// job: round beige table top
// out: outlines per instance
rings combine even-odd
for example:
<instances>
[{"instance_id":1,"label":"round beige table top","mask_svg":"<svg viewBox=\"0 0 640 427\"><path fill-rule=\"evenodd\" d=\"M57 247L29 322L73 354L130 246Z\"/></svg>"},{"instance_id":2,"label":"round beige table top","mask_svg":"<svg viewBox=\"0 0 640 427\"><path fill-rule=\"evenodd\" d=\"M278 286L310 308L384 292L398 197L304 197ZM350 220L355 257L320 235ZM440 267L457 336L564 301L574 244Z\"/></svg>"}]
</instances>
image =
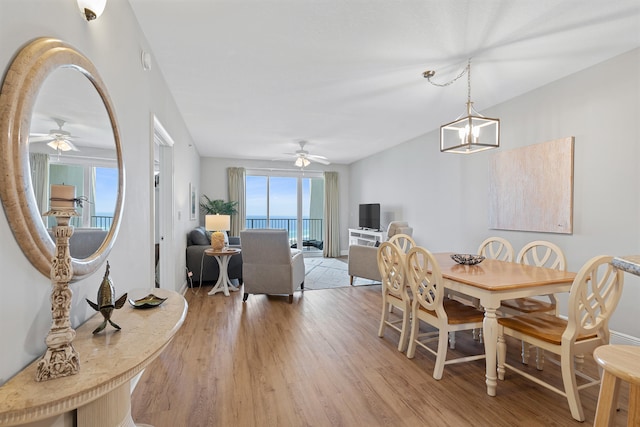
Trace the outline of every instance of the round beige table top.
<instances>
[{"instance_id":1,"label":"round beige table top","mask_svg":"<svg viewBox=\"0 0 640 427\"><path fill-rule=\"evenodd\" d=\"M619 378L631 383L640 385L640 346L622 345L604 345L596 349L593 354L595 360L602 368Z\"/></svg>"},{"instance_id":2,"label":"round beige table top","mask_svg":"<svg viewBox=\"0 0 640 427\"><path fill-rule=\"evenodd\" d=\"M239 253L242 251L238 248L225 248L221 251L217 251L212 248L207 248L209 249L205 249L204 253L209 256L215 256L234 255Z\"/></svg>"}]
</instances>

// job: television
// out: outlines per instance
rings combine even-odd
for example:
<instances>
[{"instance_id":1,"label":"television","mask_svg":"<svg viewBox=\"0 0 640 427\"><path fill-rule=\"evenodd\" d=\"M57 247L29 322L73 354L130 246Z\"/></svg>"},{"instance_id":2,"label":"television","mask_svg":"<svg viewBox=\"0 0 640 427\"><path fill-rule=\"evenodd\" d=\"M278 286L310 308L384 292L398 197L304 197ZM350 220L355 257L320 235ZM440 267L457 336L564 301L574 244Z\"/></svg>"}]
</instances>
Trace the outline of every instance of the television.
<instances>
[{"instance_id":1,"label":"television","mask_svg":"<svg viewBox=\"0 0 640 427\"><path fill-rule=\"evenodd\" d=\"M359 228L378 230L380 229L380 206L379 202L374 204L359 204Z\"/></svg>"}]
</instances>

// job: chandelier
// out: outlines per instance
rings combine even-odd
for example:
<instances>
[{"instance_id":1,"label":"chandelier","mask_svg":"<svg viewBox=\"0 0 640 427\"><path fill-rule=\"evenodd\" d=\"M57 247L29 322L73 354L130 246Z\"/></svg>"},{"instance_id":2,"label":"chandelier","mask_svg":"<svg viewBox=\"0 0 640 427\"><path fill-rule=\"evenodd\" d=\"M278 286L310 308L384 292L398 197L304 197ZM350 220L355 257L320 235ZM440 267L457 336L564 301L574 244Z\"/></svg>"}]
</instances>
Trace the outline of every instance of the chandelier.
<instances>
[{"instance_id":1,"label":"chandelier","mask_svg":"<svg viewBox=\"0 0 640 427\"><path fill-rule=\"evenodd\" d=\"M466 108L466 113L458 117L455 121L445 124L440 127L440 151L453 153L468 154L499 147L500 131L500 120L498 119L485 117L476 111L471 100L471 60L469 59L467 65L463 71L451 81L443 84L435 83L430 79L435 75L435 71L429 70L424 72L423 75L432 85L443 87L451 84L466 74L468 86Z\"/></svg>"}]
</instances>

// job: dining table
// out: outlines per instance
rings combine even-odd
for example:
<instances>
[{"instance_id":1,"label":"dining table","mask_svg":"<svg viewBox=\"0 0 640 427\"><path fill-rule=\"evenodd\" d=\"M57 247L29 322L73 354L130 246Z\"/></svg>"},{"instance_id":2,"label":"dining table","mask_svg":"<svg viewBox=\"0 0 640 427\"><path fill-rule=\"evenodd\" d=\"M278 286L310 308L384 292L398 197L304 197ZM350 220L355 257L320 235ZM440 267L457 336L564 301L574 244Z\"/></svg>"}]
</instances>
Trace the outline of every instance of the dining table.
<instances>
[{"instance_id":1,"label":"dining table","mask_svg":"<svg viewBox=\"0 0 640 427\"><path fill-rule=\"evenodd\" d=\"M497 348L498 332L497 311L500 307L502 301L514 298L519 298L561 293L569 291L577 273L499 260L485 259L477 265L467 265L459 264L451 258L452 253L433 253L440 267L444 282L446 288L471 297L477 298L484 310L483 331L483 337L485 352L487 394L495 397L497 385Z\"/></svg>"}]
</instances>

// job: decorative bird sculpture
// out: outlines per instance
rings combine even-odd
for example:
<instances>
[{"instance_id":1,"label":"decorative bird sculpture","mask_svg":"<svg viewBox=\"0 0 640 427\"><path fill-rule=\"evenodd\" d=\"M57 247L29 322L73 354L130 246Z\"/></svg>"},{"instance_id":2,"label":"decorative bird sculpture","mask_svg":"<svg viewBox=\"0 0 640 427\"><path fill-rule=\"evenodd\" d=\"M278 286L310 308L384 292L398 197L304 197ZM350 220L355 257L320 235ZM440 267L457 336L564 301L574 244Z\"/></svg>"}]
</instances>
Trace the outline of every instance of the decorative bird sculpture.
<instances>
[{"instance_id":1,"label":"decorative bird sculpture","mask_svg":"<svg viewBox=\"0 0 640 427\"><path fill-rule=\"evenodd\" d=\"M106 271L101 284L98 290L97 297L97 304L87 299L86 300L93 309L100 312L103 316L105 320L92 332L95 334L105 329L107 322L117 329L122 329L118 325L111 320L111 315L115 309L120 309L124 304L127 298L127 292L115 301L115 289L109 275L110 266L107 260Z\"/></svg>"}]
</instances>

